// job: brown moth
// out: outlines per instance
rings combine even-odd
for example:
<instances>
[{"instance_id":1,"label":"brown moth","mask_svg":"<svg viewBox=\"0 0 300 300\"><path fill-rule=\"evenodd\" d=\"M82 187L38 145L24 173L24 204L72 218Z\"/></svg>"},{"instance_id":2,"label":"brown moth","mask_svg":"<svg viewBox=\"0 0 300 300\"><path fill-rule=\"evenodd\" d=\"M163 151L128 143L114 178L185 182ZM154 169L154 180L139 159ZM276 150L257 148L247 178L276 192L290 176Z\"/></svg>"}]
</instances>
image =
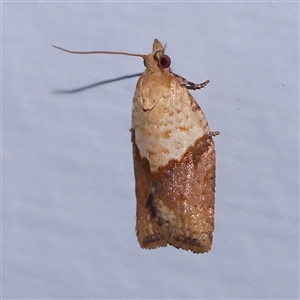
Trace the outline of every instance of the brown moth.
<instances>
[{"instance_id":1,"label":"brown moth","mask_svg":"<svg viewBox=\"0 0 300 300\"><path fill-rule=\"evenodd\" d=\"M151 54L146 55L104 51L84 52L71 51L54 46L59 49L72 53L87 54L94 53L119 54L142 57L146 68L138 80L133 100L131 137L133 148L133 154L135 181L135 191L137 200L136 219L136 231L138 242L142 248L152 249L169 245L197 253L208 252L211 248L213 236L214 224L215 172L216 167L215 148L212 136L220 133L210 131L205 115L187 89L202 89L209 83L209 79L202 84L194 84L175 74L170 69L171 58L164 54L164 46L155 38Z\"/></svg>"}]
</instances>

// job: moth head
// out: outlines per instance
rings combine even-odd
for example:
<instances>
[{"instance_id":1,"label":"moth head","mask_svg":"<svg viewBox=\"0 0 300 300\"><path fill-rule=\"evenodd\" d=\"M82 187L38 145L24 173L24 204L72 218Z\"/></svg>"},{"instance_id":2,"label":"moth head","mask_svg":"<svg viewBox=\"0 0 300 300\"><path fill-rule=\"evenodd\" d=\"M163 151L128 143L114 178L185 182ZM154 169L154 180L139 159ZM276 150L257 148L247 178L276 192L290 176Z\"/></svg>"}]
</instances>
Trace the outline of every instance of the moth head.
<instances>
[{"instance_id":1,"label":"moth head","mask_svg":"<svg viewBox=\"0 0 300 300\"><path fill-rule=\"evenodd\" d=\"M171 60L169 56L164 53L165 49L160 42L156 39L155 38L153 45L153 49L152 53L149 54L144 57L144 64L146 68L152 69L156 67L157 69L157 67L162 70L167 69L169 68L171 64Z\"/></svg>"}]
</instances>

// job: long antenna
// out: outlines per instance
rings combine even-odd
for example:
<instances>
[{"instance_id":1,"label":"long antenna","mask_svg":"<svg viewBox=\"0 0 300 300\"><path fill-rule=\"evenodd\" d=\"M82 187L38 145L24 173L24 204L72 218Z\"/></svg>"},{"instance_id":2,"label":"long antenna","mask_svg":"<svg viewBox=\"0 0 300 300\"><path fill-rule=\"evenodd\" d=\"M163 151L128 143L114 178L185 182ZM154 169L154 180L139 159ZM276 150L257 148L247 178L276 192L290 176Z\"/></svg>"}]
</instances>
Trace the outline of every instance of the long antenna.
<instances>
[{"instance_id":1,"label":"long antenna","mask_svg":"<svg viewBox=\"0 0 300 300\"><path fill-rule=\"evenodd\" d=\"M75 51L64 49L64 48L53 45L51 45L55 48L63 51L66 52L74 54L113 54L122 55L133 56L140 57L144 58L145 56L146 55L138 54L134 54L125 52L121 52L105 51Z\"/></svg>"}]
</instances>

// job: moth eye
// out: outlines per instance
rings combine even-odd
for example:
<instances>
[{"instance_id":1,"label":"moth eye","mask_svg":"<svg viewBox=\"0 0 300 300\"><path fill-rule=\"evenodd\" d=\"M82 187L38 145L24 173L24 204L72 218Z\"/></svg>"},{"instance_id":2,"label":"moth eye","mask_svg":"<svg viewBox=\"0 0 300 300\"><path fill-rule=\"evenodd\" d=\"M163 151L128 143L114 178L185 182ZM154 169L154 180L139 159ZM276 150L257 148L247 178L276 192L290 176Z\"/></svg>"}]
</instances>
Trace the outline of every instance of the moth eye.
<instances>
[{"instance_id":1,"label":"moth eye","mask_svg":"<svg viewBox=\"0 0 300 300\"><path fill-rule=\"evenodd\" d=\"M170 57L164 54L165 55L160 56L158 60L158 65L162 68L168 68L170 66L171 62L171 61Z\"/></svg>"}]
</instances>

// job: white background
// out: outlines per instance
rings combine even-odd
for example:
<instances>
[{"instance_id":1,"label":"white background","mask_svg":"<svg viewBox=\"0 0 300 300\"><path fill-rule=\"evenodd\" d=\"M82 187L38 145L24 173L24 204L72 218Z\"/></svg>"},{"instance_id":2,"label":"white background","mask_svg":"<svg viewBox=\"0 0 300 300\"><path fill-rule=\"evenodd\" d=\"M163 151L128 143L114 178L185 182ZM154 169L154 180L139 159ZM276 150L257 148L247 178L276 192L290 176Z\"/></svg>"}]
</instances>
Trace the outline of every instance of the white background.
<instances>
[{"instance_id":1,"label":"white background","mask_svg":"<svg viewBox=\"0 0 300 300\"><path fill-rule=\"evenodd\" d=\"M2 267L2 298L77 299L116 298L267 298L299 298L299 36L299 4L295 2L271 2L121 2L2 2ZM216 220L213 247L209 253L198 255L171 247L149 250L140 249L135 236L135 201L133 167L130 142L131 104L137 78L116 82L73 94L53 94L54 90L76 88L103 80L143 71L143 60L135 57L100 55L71 55L52 48L51 43L74 50L110 50L149 54L155 37L168 46L166 52L172 58L173 71L193 82L212 81L205 89L192 93L207 116L211 130L219 130L222 134L215 138L217 157Z\"/></svg>"}]
</instances>

